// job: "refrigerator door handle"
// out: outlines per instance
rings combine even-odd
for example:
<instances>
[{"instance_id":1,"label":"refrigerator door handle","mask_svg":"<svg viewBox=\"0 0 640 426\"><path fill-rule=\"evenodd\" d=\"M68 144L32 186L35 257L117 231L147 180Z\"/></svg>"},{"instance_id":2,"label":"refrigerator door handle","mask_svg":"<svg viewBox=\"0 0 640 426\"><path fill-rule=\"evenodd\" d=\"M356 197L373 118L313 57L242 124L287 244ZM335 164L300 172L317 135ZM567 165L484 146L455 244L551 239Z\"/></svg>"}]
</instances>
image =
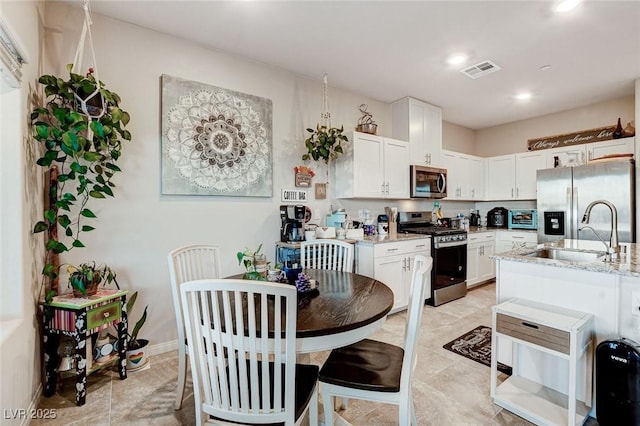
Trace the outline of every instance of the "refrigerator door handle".
<instances>
[{"instance_id":1,"label":"refrigerator door handle","mask_svg":"<svg viewBox=\"0 0 640 426\"><path fill-rule=\"evenodd\" d=\"M575 239L579 239L578 230L580 226L581 221L581 217L579 216L578 207L579 203L578 202L578 188L574 186L573 190L572 205L573 208L572 213L572 221L573 225L572 230L573 235L572 238Z\"/></svg>"},{"instance_id":2,"label":"refrigerator door handle","mask_svg":"<svg viewBox=\"0 0 640 426\"><path fill-rule=\"evenodd\" d=\"M573 187L567 187L566 192L566 207L565 212L566 210L565 225L565 238L573 238L573 212L572 207Z\"/></svg>"}]
</instances>

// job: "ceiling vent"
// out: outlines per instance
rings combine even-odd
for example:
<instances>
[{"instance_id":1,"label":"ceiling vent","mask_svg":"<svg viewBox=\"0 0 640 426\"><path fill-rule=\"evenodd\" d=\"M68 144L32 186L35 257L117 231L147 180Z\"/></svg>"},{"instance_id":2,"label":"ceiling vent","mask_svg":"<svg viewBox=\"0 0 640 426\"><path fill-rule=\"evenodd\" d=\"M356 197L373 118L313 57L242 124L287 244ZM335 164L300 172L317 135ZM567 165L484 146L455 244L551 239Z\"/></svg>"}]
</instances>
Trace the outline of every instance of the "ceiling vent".
<instances>
[{"instance_id":1,"label":"ceiling vent","mask_svg":"<svg viewBox=\"0 0 640 426\"><path fill-rule=\"evenodd\" d=\"M500 67L490 60L486 60L479 63L461 70L461 72L470 78L475 79L497 71L501 69Z\"/></svg>"}]
</instances>

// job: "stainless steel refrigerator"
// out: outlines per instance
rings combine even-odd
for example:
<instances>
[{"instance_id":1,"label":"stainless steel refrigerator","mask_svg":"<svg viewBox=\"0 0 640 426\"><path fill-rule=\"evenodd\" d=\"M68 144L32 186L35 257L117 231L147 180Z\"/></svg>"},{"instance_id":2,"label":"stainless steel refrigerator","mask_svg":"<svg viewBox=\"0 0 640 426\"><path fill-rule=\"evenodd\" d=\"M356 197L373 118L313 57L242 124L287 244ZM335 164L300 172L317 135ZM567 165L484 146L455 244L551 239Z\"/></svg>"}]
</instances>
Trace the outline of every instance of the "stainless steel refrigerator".
<instances>
[{"instance_id":1,"label":"stainless steel refrigerator","mask_svg":"<svg viewBox=\"0 0 640 426\"><path fill-rule=\"evenodd\" d=\"M597 236L589 229L579 230L587 206L594 200L606 200L612 203L617 210L619 242L635 242L635 165L633 160L605 162L573 167L561 167L537 171L538 243L551 242L564 239L598 240ZM610 209L606 205L598 204L592 208L589 224L604 241L609 241L612 221Z\"/></svg>"}]
</instances>

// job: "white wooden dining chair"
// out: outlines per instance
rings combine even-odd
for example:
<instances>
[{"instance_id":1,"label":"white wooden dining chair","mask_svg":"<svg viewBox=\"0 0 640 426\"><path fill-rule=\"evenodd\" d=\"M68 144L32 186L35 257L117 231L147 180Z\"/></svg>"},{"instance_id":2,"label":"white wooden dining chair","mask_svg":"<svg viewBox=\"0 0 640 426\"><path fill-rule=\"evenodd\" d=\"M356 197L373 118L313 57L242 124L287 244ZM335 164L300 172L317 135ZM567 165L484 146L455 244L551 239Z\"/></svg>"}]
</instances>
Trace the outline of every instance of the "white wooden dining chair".
<instances>
[{"instance_id":1,"label":"white wooden dining chair","mask_svg":"<svg viewBox=\"0 0 640 426\"><path fill-rule=\"evenodd\" d=\"M366 339L351 345L333 350L323 365L319 373L320 389L323 398L325 425L330 426L334 425L334 411L335 397L367 400L399 405L399 425L403 426L417 423L411 385L411 380L416 364L418 332L424 306L425 295L430 291L430 271L432 267L432 258L416 254L414 265L403 348L374 340Z\"/></svg>"},{"instance_id":2,"label":"white wooden dining chair","mask_svg":"<svg viewBox=\"0 0 640 426\"><path fill-rule=\"evenodd\" d=\"M187 364L186 357L189 353L189 349L186 344L186 337L180 299L180 285L186 281L209 278L220 278L219 247L210 245L190 245L173 250L168 255L168 260L174 306L176 318L178 338L178 379L175 404L176 411L181 408L185 388Z\"/></svg>"},{"instance_id":3,"label":"white wooden dining chair","mask_svg":"<svg viewBox=\"0 0 640 426\"><path fill-rule=\"evenodd\" d=\"M190 352L190 362L193 380L197 425L229 421L245 424L282 423L286 426L299 424L309 412L309 424L315 426L318 422L317 366L296 364L297 291L295 287L287 284L233 279L187 281L181 287L182 308Z\"/></svg>"},{"instance_id":4,"label":"white wooden dining chair","mask_svg":"<svg viewBox=\"0 0 640 426\"><path fill-rule=\"evenodd\" d=\"M302 268L325 269L352 272L353 270L354 245L346 242L333 239L319 239L311 241L305 241L300 244L300 260Z\"/></svg>"}]
</instances>

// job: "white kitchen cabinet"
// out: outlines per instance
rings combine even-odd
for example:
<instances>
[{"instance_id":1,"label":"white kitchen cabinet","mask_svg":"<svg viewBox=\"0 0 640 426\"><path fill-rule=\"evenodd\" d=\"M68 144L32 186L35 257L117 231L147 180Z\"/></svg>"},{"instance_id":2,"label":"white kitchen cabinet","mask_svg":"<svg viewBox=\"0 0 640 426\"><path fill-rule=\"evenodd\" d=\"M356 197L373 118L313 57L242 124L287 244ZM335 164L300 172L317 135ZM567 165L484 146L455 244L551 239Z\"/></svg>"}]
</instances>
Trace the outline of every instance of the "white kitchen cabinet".
<instances>
[{"instance_id":1,"label":"white kitchen cabinet","mask_svg":"<svg viewBox=\"0 0 640 426\"><path fill-rule=\"evenodd\" d=\"M537 151L518 154L515 155L515 199L537 199L537 170L546 168L546 155L541 152Z\"/></svg>"},{"instance_id":2,"label":"white kitchen cabinet","mask_svg":"<svg viewBox=\"0 0 640 426\"><path fill-rule=\"evenodd\" d=\"M576 166L586 164L593 159L607 155L618 154L634 154L635 150L635 137L625 138L584 144L546 150L546 164L547 168L552 168L555 164L555 157L558 157L559 166Z\"/></svg>"},{"instance_id":3,"label":"white kitchen cabinet","mask_svg":"<svg viewBox=\"0 0 640 426\"><path fill-rule=\"evenodd\" d=\"M497 253L515 250L521 248L535 248L537 245L537 232L531 231L520 231L500 230L497 232L496 251Z\"/></svg>"},{"instance_id":4,"label":"white kitchen cabinet","mask_svg":"<svg viewBox=\"0 0 640 426\"><path fill-rule=\"evenodd\" d=\"M394 295L394 303L391 313L404 309L408 306L409 292L415 255L430 256L430 238L421 238L402 241L378 243L374 244L366 242L356 244L356 273L367 276L382 282L392 290Z\"/></svg>"},{"instance_id":5,"label":"white kitchen cabinet","mask_svg":"<svg viewBox=\"0 0 640 426\"><path fill-rule=\"evenodd\" d=\"M536 199L537 170L546 168L546 153L541 151L531 152L491 157L487 159L487 198L491 200L515 200Z\"/></svg>"},{"instance_id":6,"label":"white kitchen cabinet","mask_svg":"<svg viewBox=\"0 0 640 426\"><path fill-rule=\"evenodd\" d=\"M454 200L482 200L484 197L484 159L466 154L450 151L442 150L443 165L447 170L447 199Z\"/></svg>"},{"instance_id":7,"label":"white kitchen cabinet","mask_svg":"<svg viewBox=\"0 0 640 426\"><path fill-rule=\"evenodd\" d=\"M450 151L442 150L442 164L447 170L447 199L467 199L468 195L469 167L469 157L460 153Z\"/></svg>"},{"instance_id":8,"label":"white kitchen cabinet","mask_svg":"<svg viewBox=\"0 0 640 426\"><path fill-rule=\"evenodd\" d=\"M351 147L335 161L336 198L409 198L409 187L410 183L409 172L409 146L408 142L358 132L354 132L348 135Z\"/></svg>"},{"instance_id":9,"label":"white kitchen cabinet","mask_svg":"<svg viewBox=\"0 0 640 426\"><path fill-rule=\"evenodd\" d=\"M470 200L484 200L485 198L486 187L485 182L485 160L484 158L472 156L469 163L469 187L468 191Z\"/></svg>"},{"instance_id":10,"label":"white kitchen cabinet","mask_svg":"<svg viewBox=\"0 0 640 426\"><path fill-rule=\"evenodd\" d=\"M391 103L392 119L392 136L397 139L410 141L410 163L435 167L442 166L441 156L442 142L442 113L441 108L410 97L406 97Z\"/></svg>"},{"instance_id":11,"label":"white kitchen cabinet","mask_svg":"<svg viewBox=\"0 0 640 426\"><path fill-rule=\"evenodd\" d=\"M515 155L503 155L487 158L487 199L492 200L510 200L514 198L515 192Z\"/></svg>"},{"instance_id":12,"label":"white kitchen cabinet","mask_svg":"<svg viewBox=\"0 0 640 426\"><path fill-rule=\"evenodd\" d=\"M469 233L467 241L467 287L469 288L489 280L495 278L495 261L489 257L495 253L495 245L496 231L489 231L487 232Z\"/></svg>"}]
</instances>

